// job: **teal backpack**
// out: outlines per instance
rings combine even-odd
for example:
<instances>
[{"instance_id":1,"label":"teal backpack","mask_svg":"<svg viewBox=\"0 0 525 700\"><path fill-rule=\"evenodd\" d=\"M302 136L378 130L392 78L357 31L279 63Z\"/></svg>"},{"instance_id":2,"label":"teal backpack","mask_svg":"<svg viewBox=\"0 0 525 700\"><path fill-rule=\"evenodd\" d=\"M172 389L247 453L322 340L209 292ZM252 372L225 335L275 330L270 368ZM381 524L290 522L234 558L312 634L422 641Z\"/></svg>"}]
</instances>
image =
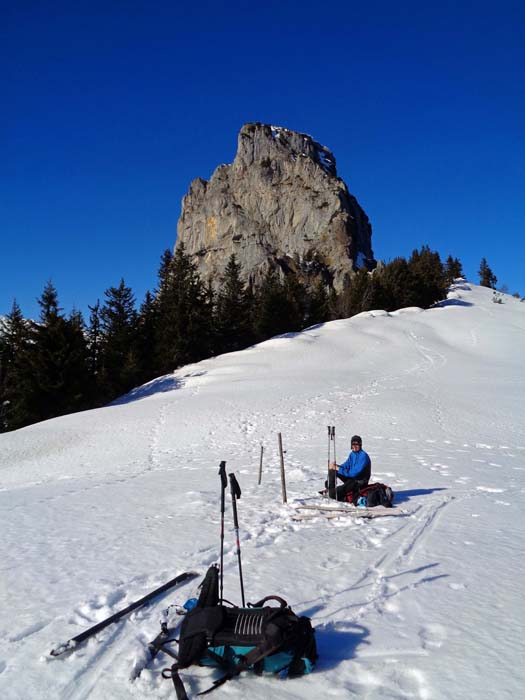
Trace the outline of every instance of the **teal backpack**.
<instances>
[{"instance_id":1,"label":"teal backpack","mask_svg":"<svg viewBox=\"0 0 525 700\"><path fill-rule=\"evenodd\" d=\"M245 608L224 605L219 603L218 584L218 566L212 566L207 572L198 601L193 609L184 618L181 628L177 660L170 669L165 669L162 676L172 679L178 700L189 700L178 671L194 665L218 667L225 672L210 688L198 695L207 694L242 672L250 670L260 675L264 672L282 673L289 677L300 676L312 672L317 656L315 634L309 618L297 616L281 597L269 596ZM275 601L278 606L267 604Z\"/></svg>"}]
</instances>

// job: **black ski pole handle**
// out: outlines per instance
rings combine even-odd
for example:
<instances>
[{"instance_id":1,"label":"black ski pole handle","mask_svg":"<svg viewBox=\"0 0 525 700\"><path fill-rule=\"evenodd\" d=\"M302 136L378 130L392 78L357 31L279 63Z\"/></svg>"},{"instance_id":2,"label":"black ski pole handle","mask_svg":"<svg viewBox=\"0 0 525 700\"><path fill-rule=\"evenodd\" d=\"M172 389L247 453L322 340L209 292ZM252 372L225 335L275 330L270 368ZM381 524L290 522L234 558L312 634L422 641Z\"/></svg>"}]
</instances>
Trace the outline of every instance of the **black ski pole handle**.
<instances>
[{"instance_id":1,"label":"black ski pole handle","mask_svg":"<svg viewBox=\"0 0 525 700\"><path fill-rule=\"evenodd\" d=\"M226 461L221 461L220 464L219 470L219 474L221 479L221 483L222 489L226 489L227 485L226 465Z\"/></svg>"},{"instance_id":2,"label":"black ski pole handle","mask_svg":"<svg viewBox=\"0 0 525 700\"><path fill-rule=\"evenodd\" d=\"M230 481L231 491L232 498L237 499L241 498L241 493L242 493L238 482L236 478L234 473L230 473L229 476Z\"/></svg>"}]
</instances>

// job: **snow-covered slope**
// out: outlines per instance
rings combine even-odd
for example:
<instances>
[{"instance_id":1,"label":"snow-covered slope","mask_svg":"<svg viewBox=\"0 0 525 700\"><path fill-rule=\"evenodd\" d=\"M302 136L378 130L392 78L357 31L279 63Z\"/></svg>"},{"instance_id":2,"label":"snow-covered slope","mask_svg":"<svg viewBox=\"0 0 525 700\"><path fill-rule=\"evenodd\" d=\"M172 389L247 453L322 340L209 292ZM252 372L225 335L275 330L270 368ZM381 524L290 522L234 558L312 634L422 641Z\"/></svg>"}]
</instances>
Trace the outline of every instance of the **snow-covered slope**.
<instances>
[{"instance_id":1,"label":"snow-covered slope","mask_svg":"<svg viewBox=\"0 0 525 700\"><path fill-rule=\"evenodd\" d=\"M23 699L174 698L172 685L160 677L166 656L132 684L128 675L145 642L157 633L160 611L189 592L168 595L103 632L65 659L50 659L46 652L186 569L206 570L219 553L219 461L236 473L243 491L239 506L244 577L248 601L273 593L284 596L297 612L311 616L317 631L320 658L315 674L294 681L245 676L216 691L216 697L306 699L359 697L373 700L473 698L487 700L521 697L525 683L522 633L525 623L522 595L525 541L525 304L505 295L503 304L492 304L492 291L464 283L455 286L447 302L432 310L406 309L392 314L373 312L271 340L244 351L207 360L150 383L109 407L52 420L0 437L0 609L0 697ZM373 462L373 478L391 484L408 516L372 520L334 519L292 520L293 501L314 494L324 481L327 459L327 425L336 425L338 462L347 456L350 435L360 433ZM225 596L240 602L234 534L228 509L226 535ZM281 504L277 432L283 433L289 505ZM191 695L208 687L214 672L197 668L187 684ZM257 486L260 446L264 445L263 484Z\"/></svg>"}]
</instances>

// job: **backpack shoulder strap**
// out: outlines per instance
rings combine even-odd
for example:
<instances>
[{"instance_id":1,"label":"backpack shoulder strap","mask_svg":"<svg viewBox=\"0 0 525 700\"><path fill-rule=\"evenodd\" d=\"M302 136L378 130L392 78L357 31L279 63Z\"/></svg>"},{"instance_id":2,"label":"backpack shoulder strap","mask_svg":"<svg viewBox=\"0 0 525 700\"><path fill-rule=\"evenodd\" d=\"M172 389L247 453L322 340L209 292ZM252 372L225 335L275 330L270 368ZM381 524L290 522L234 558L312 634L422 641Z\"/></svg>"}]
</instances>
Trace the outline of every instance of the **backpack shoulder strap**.
<instances>
[{"instance_id":1,"label":"backpack shoulder strap","mask_svg":"<svg viewBox=\"0 0 525 700\"><path fill-rule=\"evenodd\" d=\"M177 663L174 663L171 668L167 668L162 671L162 677L166 679L171 679L173 683L176 694L177 700L189 700L182 681L179 674L179 667Z\"/></svg>"},{"instance_id":2,"label":"backpack shoulder strap","mask_svg":"<svg viewBox=\"0 0 525 700\"><path fill-rule=\"evenodd\" d=\"M253 608L262 608L266 602L271 601L277 601L279 604L281 609L283 608L287 608L288 606L287 602L281 597L276 595L269 595L255 603L248 603L248 607Z\"/></svg>"},{"instance_id":3,"label":"backpack shoulder strap","mask_svg":"<svg viewBox=\"0 0 525 700\"><path fill-rule=\"evenodd\" d=\"M199 696L208 694L229 680L237 676L244 670L248 670L250 666L254 665L260 662L266 657L274 653L280 649L282 643L271 644L265 639L261 644L256 647L246 654L236 665L234 669L215 681L211 687L204 691L198 694ZM177 696L178 700L186 700L186 698Z\"/></svg>"}]
</instances>

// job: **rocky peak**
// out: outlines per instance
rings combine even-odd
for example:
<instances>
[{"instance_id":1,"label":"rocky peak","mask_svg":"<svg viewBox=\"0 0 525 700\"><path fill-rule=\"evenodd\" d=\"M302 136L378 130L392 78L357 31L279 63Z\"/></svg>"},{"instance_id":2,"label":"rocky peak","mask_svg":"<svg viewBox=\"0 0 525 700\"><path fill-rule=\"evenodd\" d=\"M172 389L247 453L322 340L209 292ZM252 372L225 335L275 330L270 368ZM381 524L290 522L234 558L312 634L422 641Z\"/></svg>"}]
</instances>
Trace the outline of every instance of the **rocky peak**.
<instances>
[{"instance_id":1,"label":"rocky peak","mask_svg":"<svg viewBox=\"0 0 525 700\"><path fill-rule=\"evenodd\" d=\"M328 284L340 289L346 284L353 271L364 264L371 270L375 265L371 244L371 229L367 216L337 174L335 157L329 149L316 142L311 136L280 127L249 122L239 132L237 153L232 165L219 165L208 182L199 177L191 183L188 194L183 198L181 216L178 223L177 245L184 243L186 251L196 259L201 276L217 285L231 255L235 253L245 280L256 282L271 268L283 273L294 271L308 283L320 277Z\"/></svg>"},{"instance_id":2,"label":"rocky peak","mask_svg":"<svg viewBox=\"0 0 525 700\"><path fill-rule=\"evenodd\" d=\"M246 124L240 131L238 139L238 151L235 161L237 165L251 166L254 162L285 160L289 159L293 161L304 158L308 158L330 175L337 176L335 158L330 150L313 140L311 136L280 127L258 124Z\"/></svg>"}]
</instances>

